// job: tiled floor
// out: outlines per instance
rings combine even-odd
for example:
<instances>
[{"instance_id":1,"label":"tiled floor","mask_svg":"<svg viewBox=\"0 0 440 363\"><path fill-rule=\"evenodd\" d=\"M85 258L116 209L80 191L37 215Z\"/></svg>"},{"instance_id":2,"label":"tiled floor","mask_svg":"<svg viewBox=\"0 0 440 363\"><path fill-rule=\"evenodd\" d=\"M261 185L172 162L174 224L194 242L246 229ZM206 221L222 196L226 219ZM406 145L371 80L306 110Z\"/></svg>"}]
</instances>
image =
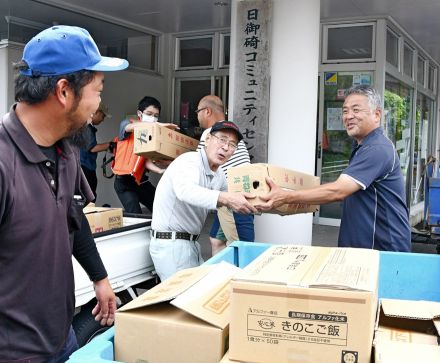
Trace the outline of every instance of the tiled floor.
<instances>
[{"instance_id":1,"label":"tiled floor","mask_svg":"<svg viewBox=\"0 0 440 363\"><path fill-rule=\"evenodd\" d=\"M337 244L339 229L338 227L319 225L313 224L312 241L312 245L317 246L335 247ZM202 250L202 255L205 260L209 259L211 256L211 249L209 239L209 231L211 227L212 223L213 216L214 215L210 214L206 222L199 240ZM434 245L430 245L422 243L412 243L412 252L419 253L436 253L436 248Z\"/></svg>"}]
</instances>

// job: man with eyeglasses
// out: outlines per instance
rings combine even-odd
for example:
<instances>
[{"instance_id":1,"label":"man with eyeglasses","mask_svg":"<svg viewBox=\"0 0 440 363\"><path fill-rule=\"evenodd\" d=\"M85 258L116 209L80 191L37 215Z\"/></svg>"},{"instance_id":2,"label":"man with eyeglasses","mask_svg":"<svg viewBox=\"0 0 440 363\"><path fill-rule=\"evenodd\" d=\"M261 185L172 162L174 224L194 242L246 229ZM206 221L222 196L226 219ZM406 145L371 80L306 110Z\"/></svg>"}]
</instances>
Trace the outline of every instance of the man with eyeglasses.
<instances>
[{"instance_id":1,"label":"man with eyeglasses","mask_svg":"<svg viewBox=\"0 0 440 363\"><path fill-rule=\"evenodd\" d=\"M206 138L205 147L199 151L184 153L174 160L166 170L157 186L157 192L154 202L152 222L152 236L150 244L150 253L158 276L163 281L179 270L200 265L203 261L200 250L200 245L197 241L209 211L224 205L240 213L254 213L258 211L246 200L253 197L248 193L227 193L227 184L225 175L220 166L226 162L236 149L239 141L243 138L237 126L233 122L224 121L215 123Z\"/></svg>"},{"instance_id":2,"label":"man with eyeglasses","mask_svg":"<svg viewBox=\"0 0 440 363\"><path fill-rule=\"evenodd\" d=\"M363 85L354 87L349 90L342 108L342 119L347 132L355 141L353 150L347 167L335 182L324 184L315 188L298 191L287 191L280 188L268 178L267 182L271 189L269 193L261 198L267 202L255 207L262 211L266 211L288 203L323 204L343 200L343 210L338 243L339 247L357 247L382 250L409 252L411 248L411 235L405 193L405 187L400 167L400 162L393 143L384 135L384 131L380 126L382 112L380 94L373 88Z\"/></svg>"},{"instance_id":3,"label":"man with eyeglasses","mask_svg":"<svg viewBox=\"0 0 440 363\"><path fill-rule=\"evenodd\" d=\"M240 214L230 211L223 207L218 209L217 213L215 214L210 232L210 239L212 251L212 255L214 255L226 247L227 243L233 241L237 240L253 242L255 237L254 228L254 215L250 214ZM206 137L209 133L212 126L217 122L225 120L224 106L222 101L217 95L207 95L200 100L196 112L200 126L205 129L200 139L198 150L203 149ZM224 163L221 167L227 178L227 170L232 167L250 163L249 153L243 140L238 143L237 148L228 161Z\"/></svg>"}]
</instances>

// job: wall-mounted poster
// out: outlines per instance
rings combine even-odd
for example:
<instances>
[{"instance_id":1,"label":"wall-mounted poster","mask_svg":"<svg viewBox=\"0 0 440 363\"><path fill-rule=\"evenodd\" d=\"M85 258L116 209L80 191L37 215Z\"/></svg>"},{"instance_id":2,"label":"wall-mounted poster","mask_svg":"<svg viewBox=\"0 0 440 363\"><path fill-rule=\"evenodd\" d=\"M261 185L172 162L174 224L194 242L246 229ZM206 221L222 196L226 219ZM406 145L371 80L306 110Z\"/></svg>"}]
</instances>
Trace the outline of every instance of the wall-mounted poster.
<instances>
[{"instance_id":1,"label":"wall-mounted poster","mask_svg":"<svg viewBox=\"0 0 440 363\"><path fill-rule=\"evenodd\" d=\"M345 129L342 122L342 108L328 108L327 111L327 130L343 130Z\"/></svg>"},{"instance_id":2,"label":"wall-mounted poster","mask_svg":"<svg viewBox=\"0 0 440 363\"><path fill-rule=\"evenodd\" d=\"M337 76L337 72L325 72L325 77L324 75L325 81L325 85L337 85L338 78Z\"/></svg>"}]
</instances>

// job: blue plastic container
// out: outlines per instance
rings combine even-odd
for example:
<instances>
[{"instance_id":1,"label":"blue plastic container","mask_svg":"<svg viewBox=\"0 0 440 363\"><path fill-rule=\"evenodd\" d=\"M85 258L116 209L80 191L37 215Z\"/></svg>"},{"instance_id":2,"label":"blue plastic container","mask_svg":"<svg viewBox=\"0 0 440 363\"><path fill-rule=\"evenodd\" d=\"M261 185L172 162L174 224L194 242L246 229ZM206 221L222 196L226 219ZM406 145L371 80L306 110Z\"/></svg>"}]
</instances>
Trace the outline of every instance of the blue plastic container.
<instances>
[{"instance_id":1,"label":"blue plastic container","mask_svg":"<svg viewBox=\"0 0 440 363\"><path fill-rule=\"evenodd\" d=\"M440 302L440 255L388 252L380 252L379 297L412 300L428 300ZM114 327L74 353L69 359L68 363L104 363L115 362L113 351ZM225 261L242 268L246 266L267 249L272 244L241 242L235 242L228 247L207 261L206 264L212 264Z\"/></svg>"}]
</instances>

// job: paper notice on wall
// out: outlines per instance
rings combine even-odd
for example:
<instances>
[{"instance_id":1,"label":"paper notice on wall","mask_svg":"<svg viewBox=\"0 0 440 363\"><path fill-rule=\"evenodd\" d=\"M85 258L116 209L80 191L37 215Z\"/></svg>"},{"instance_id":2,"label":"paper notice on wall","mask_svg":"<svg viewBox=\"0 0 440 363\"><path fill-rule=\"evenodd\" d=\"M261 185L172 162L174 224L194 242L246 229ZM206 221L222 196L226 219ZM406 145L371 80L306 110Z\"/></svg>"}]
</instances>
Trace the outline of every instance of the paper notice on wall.
<instances>
[{"instance_id":1,"label":"paper notice on wall","mask_svg":"<svg viewBox=\"0 0 440 363\"><path fill-rule=\"evenodd\" d=\"M406 128L402 130L402 139L408 139L410 138L410 134L411 132L410 128ZM407 122L402 120L403 125L404 124L407 124Z\"/></svg>"},{"instance_id":2,"label":"paper notice on wall","mask_svg":"<svg viewBox=\"0 0 440 363\"><path fill-rule=\"evenodd\" d=\"M400 150L404 149L405 145L405 141L403 140L397 140L396 143L396 150Z\"/></svg>"},{"instance_id":3,"label":"paper notice on wall","mask_svg":"<svg viewBox=\"0 0 440 363\"><path fill-rule=\"evenodd\" d=\"M427 158L428 138L428 120L422 120L421 127L422 125L422 129L421 148L421 157L422 159L426 159Z\"/></svg>"},{"instance_id":4,"label":"paper notice on wall","mask_svg":"<svg viewBox=\"0 0 440 363\"><path fill-rule=\"evenodd\" d=\"M356 86L361 84L361 76L357 74L353 75L352 85L355 86Z\"/></svg>"},{"instance_id":5,"label":"paper notice on wall","mask_svg":"<svg viewBox=\"0 0 440 363\"><path fill-rule=\"evenodd\" d=\"M344 127L342 121L342 108L328 108L327 111L327 130L344 130Z\"/></svg>"}]
</instances>

